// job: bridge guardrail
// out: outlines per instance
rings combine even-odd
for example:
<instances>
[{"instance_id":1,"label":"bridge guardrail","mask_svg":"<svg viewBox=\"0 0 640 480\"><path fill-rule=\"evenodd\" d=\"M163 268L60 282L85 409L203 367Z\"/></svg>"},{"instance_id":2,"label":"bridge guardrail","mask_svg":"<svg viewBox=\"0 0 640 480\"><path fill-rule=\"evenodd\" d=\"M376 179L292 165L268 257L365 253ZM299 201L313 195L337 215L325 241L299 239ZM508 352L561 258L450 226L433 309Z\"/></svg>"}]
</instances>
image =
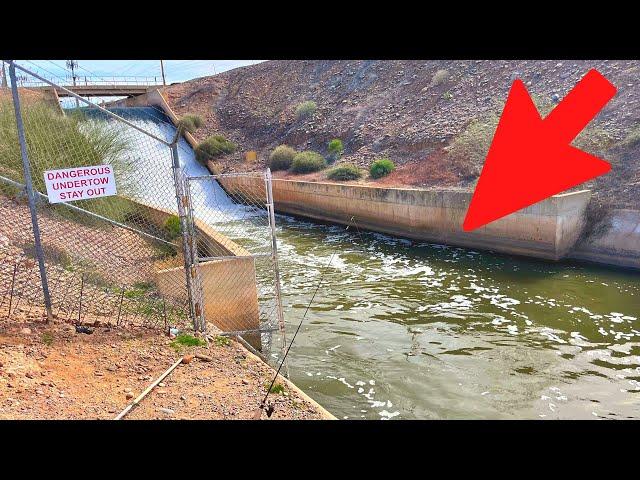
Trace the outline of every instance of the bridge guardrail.
<instances>
[{"instance_id":1,"label":"bridge guardrail","mask_svg":"<svg viewBox=\"0 0 640 480\"><path fill-rule=\"evenodd\" d=\"M53 77L42 76L48 81L46 82L25 75L21 75L17 77L17 86L26 88L33 87L51 87L53 83L63 87L84 86L89 86L106 87L113 86L114 88L122 86L154 86L161 85L162 81L157 77L131 76L93 77L76 75L75 82L73 76Z\"/></svg>"}]
</instances>

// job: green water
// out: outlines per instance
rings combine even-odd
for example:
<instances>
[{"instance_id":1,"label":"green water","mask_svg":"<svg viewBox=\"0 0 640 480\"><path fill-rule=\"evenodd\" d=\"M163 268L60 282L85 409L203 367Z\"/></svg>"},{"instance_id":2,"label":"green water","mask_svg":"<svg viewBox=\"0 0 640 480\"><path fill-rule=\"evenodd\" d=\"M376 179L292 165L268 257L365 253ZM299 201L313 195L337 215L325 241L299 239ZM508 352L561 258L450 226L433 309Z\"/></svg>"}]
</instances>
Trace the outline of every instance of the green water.
<instances>
[{"instance_id":1,"label":"green water","mask_svg":"<svg viewBox=\"0 0 640 480\"><path fill-rule=\"evenodd\" d=\"M640 418L640 275L632 272L581 265L547 263L451 247L414 242L373 233L354 234L339 226L319 225L280 215L277 220L284 307L288 331L294 331L318 282L322 267L338 251L292 349L289 360L291 379L339 418L353 419L465 419Z\"/></svg>"}]
</instances>

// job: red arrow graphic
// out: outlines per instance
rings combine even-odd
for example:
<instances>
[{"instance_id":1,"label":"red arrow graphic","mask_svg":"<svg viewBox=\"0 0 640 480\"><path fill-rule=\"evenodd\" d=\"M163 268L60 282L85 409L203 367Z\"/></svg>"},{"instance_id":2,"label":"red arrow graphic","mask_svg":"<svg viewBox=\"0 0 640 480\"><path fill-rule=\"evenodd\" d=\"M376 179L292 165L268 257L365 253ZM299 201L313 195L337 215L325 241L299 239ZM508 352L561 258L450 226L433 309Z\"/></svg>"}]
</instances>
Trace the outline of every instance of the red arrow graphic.
<instances>
[{"instance_id":1,"label":"red arrow graphic","mask_svg":"<svg viewBox=\"0 0 640 480\"><path fill-rule=\"evenodd\" d=\"M463 224L463 231L471 231L489 223L605 173L612 168L609 163L571 146L570 143L615 94L617 90L608 80L595 70L590 70L559 104L542 120L521 79L514 82L511 89Z\"/></svg>"}]
</instances>

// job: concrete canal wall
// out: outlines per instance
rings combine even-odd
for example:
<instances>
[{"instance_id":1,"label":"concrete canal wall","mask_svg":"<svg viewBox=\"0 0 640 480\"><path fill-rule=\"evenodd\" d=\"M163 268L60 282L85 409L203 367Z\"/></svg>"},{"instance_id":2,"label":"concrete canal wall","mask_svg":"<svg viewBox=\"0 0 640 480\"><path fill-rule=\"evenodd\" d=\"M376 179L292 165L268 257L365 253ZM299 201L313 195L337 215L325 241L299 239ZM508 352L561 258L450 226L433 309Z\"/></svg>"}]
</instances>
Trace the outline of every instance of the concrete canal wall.
<instances>
[{"instance_id":1,"label":"concrete canal wall","mask_svg":"<svg viewBox=\"0 0 640 480\"><path fill-rule=\"evenodd\" d=\"M554 260L565 258L580 236L584 223L584 213L590 197L588 190L558 195L508 216L472 232L464 232L461 227L471 196L471 192L452 190L428 190L401 188L383 188L368 186L273 179L273 188L275 207L277 211L335 223L349 224L352 216L359 227L386 233L420 240ZM231 194L240 190L264 197L264 184L260 179L249 177L228 177L221 179L222 186Z\"/></svg>"},{"instance_id":2,"label":"concrete canal wall","mask_svg":"<svg viewBox=\"0 0 640 480\"><path fill-rule=\"evenodd\" d=\"M107 103L107 107L147 107L152 106L158 108L163 111L175 126L177 125L179 118L172 110L159 90L153 89L142 95L126 98ZM183 136L190 146L195 149L197 147L198 143L192 135L188 132L183 132Z\"/></svg>"},{"instance_id":3,"label":"concrete canal wall","mask_svg":"<svg viewBox=\"0 0 640 480\"><path fill-rule=\"evenodd\" d=\"M575 249L570 253L569 258L610 265L640 269L640 210L615 210L597 225L594 229L595 233L585 240L577 244Z\"/></svg>"}]
</instances>

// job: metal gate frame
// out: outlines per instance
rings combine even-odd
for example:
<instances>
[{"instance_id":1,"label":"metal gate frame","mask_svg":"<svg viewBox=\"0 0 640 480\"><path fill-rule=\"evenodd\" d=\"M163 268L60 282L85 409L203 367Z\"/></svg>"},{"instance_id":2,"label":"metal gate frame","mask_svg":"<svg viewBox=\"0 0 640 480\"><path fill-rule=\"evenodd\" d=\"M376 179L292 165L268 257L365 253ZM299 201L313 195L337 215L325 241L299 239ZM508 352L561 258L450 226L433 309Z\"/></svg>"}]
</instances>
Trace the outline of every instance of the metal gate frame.
<instances>
[{"instance_id":1,"label":"metal gate frame","mask_svg":"<svg viewBox=\"0 0 640 480\"><path fill-rule=\"evenodd\" d=\"M203 306L205 298L204 287L200 270L200 263L213 260L234 259L248 258L245 256L199 256L197 244L198 229L196 225L196 218L191 186L193 182L206 180L218 182L219 178L248 175L246 174L222 174L220 175L210 175L185 177L185 186L188 223L187 230L189 257L191 262L188 268L192 280L189 285L191 297L194 299L195 313L197 320L193 323L198 325L198 331L206 332L206 320ZM254 333L264 333L276 331L280 331L282 342L282 349L286 348L286 335L281 294L281 283L278 260L277 242L271 171L267 168L262 174L264 181L264 197L267 201L262 204L266 211L270 235L270 252L265 254L249 254L250 258L259 258L270 257L273 271L277 321L278 328L260 328L256 330L246 330L224 331L220 335L229 336L237 336Z\"/></svg>"}]
</instances>

